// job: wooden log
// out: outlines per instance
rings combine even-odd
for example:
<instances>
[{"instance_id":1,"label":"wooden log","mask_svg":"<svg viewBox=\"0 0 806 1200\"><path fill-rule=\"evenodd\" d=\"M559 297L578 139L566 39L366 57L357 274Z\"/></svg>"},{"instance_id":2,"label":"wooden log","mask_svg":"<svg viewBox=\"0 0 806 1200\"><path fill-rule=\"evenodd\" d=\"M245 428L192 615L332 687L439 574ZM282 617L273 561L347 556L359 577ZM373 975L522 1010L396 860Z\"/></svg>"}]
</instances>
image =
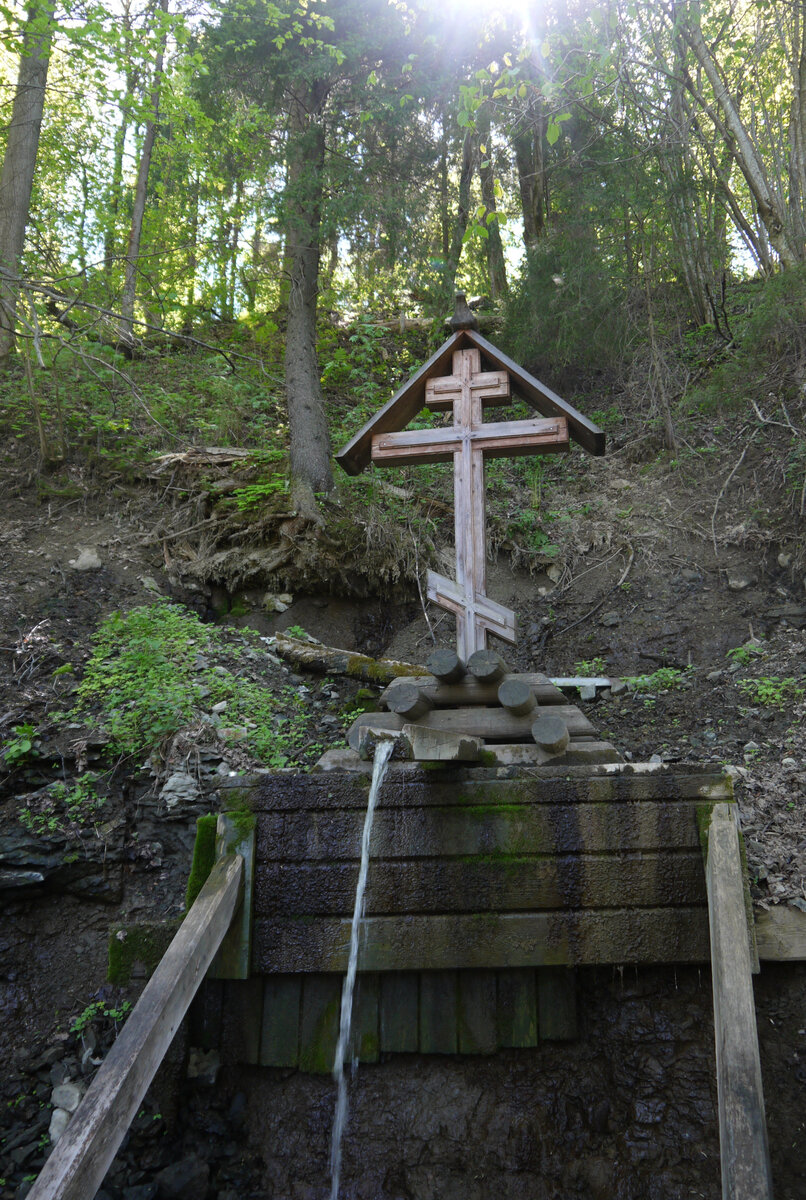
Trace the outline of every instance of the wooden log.
<instances>
[{"instance_id":1,"label":"wooden log","mask_svg":"<svg viewBox=\"0 0 806 1200\"><path fill-rule=\"evenodd\" d=\"M456 683L465 677L466 667L452 648L440 648L431 653L426 662L426 666L431 675L439 682L445 684Z\"/></svg>"},{"instance_id":2,"label":"wooden log","mask_svg":"<svg viewBox=\"0 0 806 1200\"><path fill-rule=\"evenodd\" d=\"M493 970L459 971L458 1023L458 1046L460 1054L492 1054L498 1049L496 974Z\"/></svg>"},{"instance_id":3,"label":"wooden log","mask_svg":"<svg viewBox=\"0 0 806 1200\"><path fill-rule=\"evenodd\" d=\"M397 682L386 692L386 703L389 710L405 718L409 721L416 721L432 709L433 703L426 692L407 682Z\"/></svg>"},{"instance_id":4,"label":"wooden log","mask_svg":"<svg viewBox=\"0 0 806 1200\"><path fill-rule=\"evenodd\" d=\"M620 805L579 803L563 805L519 803L517 795L513 803L483 801L475 805L458 806L376 809L371 840L372 859L402 859L488 855L492 847L498 855L603 853L697 848L699 844L695 804L646 801ZM308 863L357 861L365 816L363 810L329 811L325 819L317 812L267 813L260 816L258 826L259 860Z\"/></svg>"},{"instance_id":5,"label":"wooden log","mask_svg":"<svg viewBox=\"0 0 806 1200\"><path fill-rule=\"evenodd\" d=\"M541 1040L552 1041L574 1040L577 1036L576 978L573 971L565 967L541 967L537 973L538 1015L538 1026Z\"/></svg>"},{"instance_id":6,"label":"wooden log","mask_svg":"<svg viewBox=\"0 0 806 1200\"><path fill-rule=\"evenodd\" d=\"M574 855L521 855L499 859L484 857L477 860L427 859L407 861L373 859L366 894L366 915L467 912L483 906L487 911L509 912L564 908L657 907L705 903L705 883L699 847L688 850ZM357 862L309 862L297 864L278 862L257 867L254 917L293 916L303 914L348 916L352 911L359 868Z\"/></svg>"},{"instance_id":7,"label":"wooden log","mask_svg":"<svg viewBox=\"0 0 806 1200\"><path fill-rule=\"evenodd\" d=\"M358 973L355 986L351 1027L351 1039L347 1057L347 1061L357 1058L362 1062L377 1062L380 1054L379 1021L379 977L376 973Z\"/></svg>"},{"instance_id":8,"label":"wooden log","mask_svg":"<svg viewBox=\"0 0 806 1200\"><path fill-rule=\"evenodd\" d=\"M527 673L506 676L504 681L498 683L484 684L469 674L456 683L441 682L432 674L414 678L409 681L425 692L436 707L460 707L468 705L495 705L498 701L498 692L500 683L510 679L522 680L531 687L540 705L564 705L568 702L562 691L551 682L546 675L539 673ZM380 696L379 703L383 708L390 688L396 686L393 682Z\"/></svg>"},{"instance_id":9,"label":"wooden log","mask_svg":"<svg viewBox=\"0 0 806 1200\"><path fill-rule=\"evenodd\" d=\"M263 1011L259 1060L260 1065L291 1068L297 1066L299 1061L300 1014L302 988L302 980L300 976L268 976L264 981Z\"/></svg>"},{"instance_id":10,"label":"wooden log","mask_svg":"<svg viewBox=\"0 0 806 1200\"><path fill-rule=\"evenodd\" d=\"M499 682L507 672L507 668L502 658L494 651L481 649L474 652L468 660L467 669L474 678L480 682L490 684Z\"/></svg>"},{"instance_id":11,"label":"wooden log","mask_svg":"<svg viewBox=\"0 0 806 1200\"><path fill-rule=\"evenodd\" d=\"M384 974L380 978L380 1031L381 1051L385 1053L416 1053L419 1047L419 975L415 972L393 972Z\"/></svg>"},{"instance_id":12,"label":"wooden log","mask_svg":"<svg viewBox=\"0 0 806 1200\"><path fill-rule=\"evenodd\" d=\"M420 1052L427 1054L455 1054L458 1048L457 1003L458 999L457 992L458 985L456 972L452 970L424 970L420 977Z\"/></svg>"},{"instance_id":13,"label":"wooden log","mask_svg":"<svg viewBox=\"0 0 806 1200\"><path fill-rule=\"evenodd\" d=\"M707 912L704 907L682 907L665 909L590 910L535 913L373 917L366 920L366 942L361 958L362 971L437 970L568 965L707 962L709 957ZM292 919L258 919L255 923L254 969L266 974L347 970L351 921L346 919L301 917Z\"/></svg>"},{"instance_id":14,"label":"wooden log","mask_svg":"<svg viewBox=\"0 0 806 1200\"><path fill-rule=\"evenodd\" d=\"M403 809L415 807L461 808L485 805L596 803L622 805L635 801L696 802L732 801L732 780L719 768L617 763L582 767L556 765L540 768L520 779L467 779L458 787L455 781L443 781L418 768L413 776L398 780L393 771L382 786L377 800L378 810ZM280 772L259 776L257 785L249 791L249 803L254 813L271 813L276 817L284 813L360 810L363 818L367 803L368 783L365 777L349 774L319 776ZM267 847L262 847L259 821L257 862L265 860ZM268 858L276 858L275 847L269 847Z\"/></svg>"},{"instance_id":15,"label":"wooden log","mask_svg":"<svg viewBox=\"0 0 806 1200\"><path fill-rule=\"evenodd\" d=\"M489 708L475 706L461 709L434 709L419 718L418 724L431 728L457 732L484 738L488 742L514 742L518 740L532 741L533 714L519 717L502 708ZM368 726L380 730L401 730L404 720L396 713L361 713L347 733L348 744L358 752L361 727ZM557 705L555 715L565 722L572 737L596 737L595 728L576 706Z\"/></svg>"},{"instance_id":16,"label":"wooden log","mask_svg":"<svg viewBox=\"0 0 806 1200\"><path fill-rule=\"evenodd\" d=\"M308 1073L328 1074L333 1070L339 1030L342 984L341 975L316 973L306 975L303 981L299 1060L300 1069ZM294 967L285 973L297 973ZM345 960L344 972L348 965Z\"/></svg>"},{"instance_id":17,"label":"wooden log","mask_svg":"<svg viewBox=\"0 0 806 1200\"><path fill-rule=\"evenodd\" d=\"M428 728L415 724L404 724L402 731L402 743L409 748L412 760L419 762L477 762L484 747L483 739L454 732Z\"/></svg>"},{"instance_id":18,"label":"wooden log","mask_svg":"<svg viewBox=\"0 0 806 1200\"><path fill-rule=\"evenodd\" d=\"M706 877L709 909L723 1200L772 1200L772 1185L751 970L751 958L745 902L744 881L735 811L731 806L718 804L713 807L708 834Z\"/></svg>"},{"instance_id":19,"label":"wooden log","mask_svg":"<svg viewBox=\"0 0 806 1200\"><path fill-rule=\"evenodd\" d=\"M537 708L537 701L533 690L528 683L515 677L511 677L504 680L498 687L497 696L498 700L503 707L516 716L525 716Z\"/></svg>"},{"instance_id":20,"label":"wooden log","mask_svg":"<svg viewBox=\"0 0 806 1200\"><path fill-rule=\"evenodd\" d=\"M538 1045L536 976L533 968L501 970L497 972L497 999L498 1041L500 1046L506 1048L530 1048Z\"/></svg>"},{"instance_id":21,"label":"wooden log","mask_svg":"<svg viewBox=\"0 0 806 1200\"><path fill-rule=\"evenodd\" d=\"M780 905L768 910L758 910L755 915L757 949L759 958L766 961L806 961L806 913L793 907Z\"/></svg>"},{"instance_id":22,"label":"wooden log","mask_svg":"<svg viewBox=\"0 0 806 1200\"><path fill-rule=\"evenodd\" d=\"M34 1200L84 1200L95 1195L120 1144L231 921L241 898L243 863L239 856L217 862L167 951L147 985L75 1113L28 1195Z\"/></svg>"},{"instance_id":23,"label":"wooden log","mask_svg":"<svg viewBox=\"0 0 806 1200\"><path fill-rule=\"evenodd\" d=\"M246 979L225 980L220 1049L223 1061L234 1064L256 1065L259 1060L263 1005L263 981L256 977Z\"/></svg>"},{"instance_id":24,"label":"wooden log","mask_svg":"<svg viewBox=\"0 0 806 1200\"><path fill-rule=\"evenodd\" d=\"M536 745L541 749L552 754L559 754L566 750L570 741L569 727L563 719L554 715L546 716L541 715L533 723L531 727L531 734Z\"/></svg>"},{"instance_id":25,"label":"wooden log","mask_svg":"<svg viewBox=\"0 0 806 1200\"><path fill-rule=\"evenodd\" d=\"M374 658L356 652L301 640L280 632L276 634L272 647L278 655L299 669L321 674L342 674L374 684L389 684L395 679L405 676L419 676L427 673L425 669L408 663Z\"/></svg>"}]
</instances>

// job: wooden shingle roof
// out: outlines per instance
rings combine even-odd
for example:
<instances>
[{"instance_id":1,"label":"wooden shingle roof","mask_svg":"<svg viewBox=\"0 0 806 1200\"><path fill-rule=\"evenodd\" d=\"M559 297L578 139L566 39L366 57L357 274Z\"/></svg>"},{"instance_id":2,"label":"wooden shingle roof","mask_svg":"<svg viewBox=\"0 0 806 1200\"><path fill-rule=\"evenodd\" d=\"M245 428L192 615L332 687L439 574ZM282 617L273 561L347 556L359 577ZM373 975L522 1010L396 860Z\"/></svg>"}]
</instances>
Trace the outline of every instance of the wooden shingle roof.
<instances>
[{"instance_id":1,"label":"wooden shingle roof","mask_svg":"<svg viewBox=\"0 0 806 1200\"><path fill-rule=\"evenodd\" d=\"M510 376L513 395L519 397L545 417L562 416L567 419L571 439L592 455L600 456L605 453L605 435L603 431L477 332L471 329L461 329L452 335L336 455L336 460L348 474L357 475L370 464L373 435L403 430L425 406L425 385L429 378L451 373L453 351L469 348L480 349L484 370L506 370Z\"/></svg>"}]
</instances>

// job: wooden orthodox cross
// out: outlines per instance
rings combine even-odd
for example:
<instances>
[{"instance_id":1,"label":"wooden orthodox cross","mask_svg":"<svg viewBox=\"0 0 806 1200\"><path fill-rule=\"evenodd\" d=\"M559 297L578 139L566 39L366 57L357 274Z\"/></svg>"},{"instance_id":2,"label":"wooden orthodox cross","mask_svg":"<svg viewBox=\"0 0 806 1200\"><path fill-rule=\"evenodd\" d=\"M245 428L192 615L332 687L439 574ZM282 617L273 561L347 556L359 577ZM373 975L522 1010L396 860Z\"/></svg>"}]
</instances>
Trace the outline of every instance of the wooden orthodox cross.
<instances>
[{"instance_id":1,"label":"wooden orthodox cross","mask_svg":"<svg viewBox=\"0 0 806 1200\"><path fill-rule=\"evenodd\" d=\"M509 457L563 451L569 448L568 422L565 417L483 423L483 407L498 406L510 400L510 379L507 371L482 371L479 349L454 350L451 376L427 379L425 390L425 404L432 410L453 411L453 423L450 427L375 434L372 438L371 459L380 466L454 461L456 581L428 571L428 598L457 615L457 653L464 663L475 650L485 649L488 631L512 643L516 640L514 613L486 596L486 555L484 457Z\"/></svg>"}]
</instances>

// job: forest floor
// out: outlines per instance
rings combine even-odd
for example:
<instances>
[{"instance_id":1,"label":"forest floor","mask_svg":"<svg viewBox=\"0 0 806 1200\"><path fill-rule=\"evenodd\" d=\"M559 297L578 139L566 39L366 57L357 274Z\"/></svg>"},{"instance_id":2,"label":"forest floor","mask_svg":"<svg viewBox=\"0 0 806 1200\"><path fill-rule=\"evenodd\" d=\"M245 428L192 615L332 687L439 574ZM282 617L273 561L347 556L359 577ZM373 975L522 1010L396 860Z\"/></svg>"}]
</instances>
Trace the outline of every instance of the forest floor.
<instances>
[{"instance_id":1,"label":"forest floor","mask_svg":"<svg viewBox=\"0 0 806 1200\"><path fill-rule=\"evenodd\" d=\"M355 680L299 675L273 653L270 638L281 629L303 629L326 644L416 663L453 638L452 619L422 605L411 575L389 563L355 585L358 568L336 570L337 549L322 551L327 568L317 580L311 536L302 562L286 558L261 584L254 556L270 561L278 546L277 520L256 524L244 550L229 534L215 541L211 487L229 480L232 462L125 480L74 461L43 479L19 444L4 455L0 614L4 671L0 680L0 736L6 757L0 776L2 829L11 838L0 867L37 869L32 843L44 844L40 866L49 886L8 889L0 943L0 1053L9 1065L2 1098L10 1104L40 1104L43 1083L24 1096L20 1072L42 1073L56 1030L70 1048L69 1024L90 1002L118 1003L129 992L105 986L107 931L129 920L176 920L183 908L194 818L214 806L216 780L267 763L250 749L249 728L231 730L215 712L199 713L162 751L122 764L91 823L105 860L95 873L49 875L47 862L87 833L47 797L55 779L69 790L89 768L103 774L104 739L87 717L68 716L100 622L110 614L170 598L191 606L206 621L218 616L226 639L200 656L204 667L258 685L274 695L273 721L284 753L273 765L310 766L327 746L340 744L360 687ZM647 439L638 413L615 421L607 457L591 461L575 450L573 468L544 477L530 495L506 490L493 504L488 593L518 613L522 637L505 656L513 669L632 679L629 691L582 705L596 727L632 761L724 763L734 768L754 900L763 907L786 903L806 911L806 582L797 494L785 493L773 473L770 447L740 453L735 436L698 433L703 444L672 459ZM39 1167L45 1148L25 1142L0 1185L0 1198L21 1197L20 1178ZM429 532L443 569L449 566L453 524L449 502L429 508ZM407 504L422 506L415 467L406 481ZM237 555L253 559L241 587L232 581ZM525 508L541 517L539 538L530 526L516 519ZM408 541L418 559L418 530L408 526ZM24 745L28 725L36 732L30 755ZM20 829L22 808L32 814Z\"/></svg>"}]
</instances>

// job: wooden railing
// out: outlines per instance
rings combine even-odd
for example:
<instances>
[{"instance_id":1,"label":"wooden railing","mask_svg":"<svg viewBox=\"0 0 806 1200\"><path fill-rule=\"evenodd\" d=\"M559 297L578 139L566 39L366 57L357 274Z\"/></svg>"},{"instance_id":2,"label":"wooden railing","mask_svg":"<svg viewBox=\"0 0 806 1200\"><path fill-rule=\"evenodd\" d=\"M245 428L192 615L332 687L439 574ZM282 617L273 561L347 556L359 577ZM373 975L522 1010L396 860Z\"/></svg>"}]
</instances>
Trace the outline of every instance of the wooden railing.
<instances>
[{"instance_id":1,"label":"wooden railing","mask_svg":"<svg viewBox=\"0 0 806 1200\"><path fill-rule=\"evenodd\" d=\"M68 1126L55 1147L29 1194L29 1200L87 1200L95 1195L162 1060L237 911L243 893L244 859L238 854L219 859L124 1026Z\"/></svg>"}]
</instances>

